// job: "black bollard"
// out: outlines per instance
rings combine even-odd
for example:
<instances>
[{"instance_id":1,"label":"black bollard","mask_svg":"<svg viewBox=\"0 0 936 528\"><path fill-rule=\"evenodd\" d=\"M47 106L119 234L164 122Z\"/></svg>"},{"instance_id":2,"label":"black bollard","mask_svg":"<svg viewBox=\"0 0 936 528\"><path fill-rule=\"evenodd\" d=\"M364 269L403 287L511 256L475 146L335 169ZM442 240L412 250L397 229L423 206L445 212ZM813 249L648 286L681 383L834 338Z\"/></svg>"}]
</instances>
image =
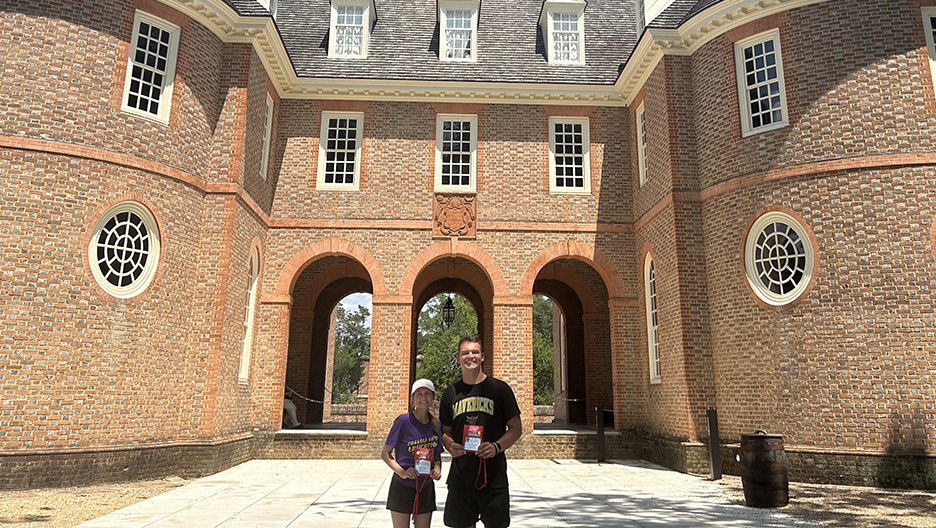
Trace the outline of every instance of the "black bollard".
<instances>
[{"instance_id":1,"label":"black bollard","mask_svg":"<svg viewBox=\"0 0 936 528\"><path fill-rule=\"evenodd\" d=\"M605 462L605 449L604 426L604 412L603 407L599 405L596 409L597 411L597 417L596 421L597 427L597 458L598 462Z\"/></svg>"}]
</instances>

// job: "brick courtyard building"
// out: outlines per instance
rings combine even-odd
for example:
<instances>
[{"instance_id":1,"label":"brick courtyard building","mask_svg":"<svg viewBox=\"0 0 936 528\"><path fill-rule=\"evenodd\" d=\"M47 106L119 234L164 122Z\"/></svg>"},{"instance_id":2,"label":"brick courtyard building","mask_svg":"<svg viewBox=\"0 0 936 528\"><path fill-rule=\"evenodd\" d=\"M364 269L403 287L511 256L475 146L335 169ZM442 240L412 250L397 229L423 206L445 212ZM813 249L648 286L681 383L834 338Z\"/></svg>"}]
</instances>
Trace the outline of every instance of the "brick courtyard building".
<instances>
[{"instance_id":1,"label":"brick courtyard building","mask_svg":"<svg viewBox=\"0 0 936 528\"><path fill-rule=\"evenodd\" d=\"M520 402L525 433L510 457L594 458L595 437L541 434L533 428L532 307L534 294L547 295L559 307L568 421L593 426L598 405L613 412L609 456L645 458L683 471L708 472L706 410L718 410L724 469L733 473L739 435L761 429L784 435L793 480L936 488L936 279L934 205L936 189L935 0L101 0L2 1L0 172L2 190L0 286L0 488L106 481L172 474L203 475L255 457L376 457L394 416L404 411L415 366L418 313L438 293L459 293L475 306L490 373L511 383ZM324 398L331 311L346 294L373 294L366 433L280 432L284 383L313 398ZM301 404L301 419L321 422L322 408Z\"/></svg>"}]
</instances>

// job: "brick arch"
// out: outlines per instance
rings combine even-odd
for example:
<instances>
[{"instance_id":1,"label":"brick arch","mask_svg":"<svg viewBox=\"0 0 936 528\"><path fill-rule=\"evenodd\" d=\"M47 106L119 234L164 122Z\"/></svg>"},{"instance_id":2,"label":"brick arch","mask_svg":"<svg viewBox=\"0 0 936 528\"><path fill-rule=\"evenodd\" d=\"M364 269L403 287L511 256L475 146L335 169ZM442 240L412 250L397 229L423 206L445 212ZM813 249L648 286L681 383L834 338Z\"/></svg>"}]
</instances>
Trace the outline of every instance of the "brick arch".
<instances>
[{"instance_id":1,"label":"brick arch","mask_svg":"<svg viewBox=\"0 0 936 528\"><path fill-rule=\"evenodd\" d=\"M420 274L427 266L438 259L450 257L463 258L477 265L486 273L493 287L493 293L495 297L508 295L504 278L499 266L495 263L494 259L478 246L458 240L449 240L431 245L419 253L406 267L400 287L400 294L404 296L412 296L416 281Z\"/></svg>"},{"instance_id":2,"label":"brick arch","mask_svg":"<svg viewBox=\"0 0 936 528\"><path fill-rule=\"evenodd\" d=\"M594 313L598 312L597 304L594 297L591 287L584 281L580 275L567 268L549 263L540 270L535 279L545 279L556 280L564 283L574 290L578 296L585 313ZM538 290L534 287L532 291L536 294Z\"/></svg>"},{"instance_id":3,"label":"brick arch","mask_svg":"<svg viewBox=\"0 0 936 528\"><path fill-rule=\"evenodd\" d=\"M626 296L623 280L614 264L599 250L588 244L577 242L569 240L547 247L532 259L523 276L520 286L519 295L532 295L533 285L540 271L549 263L560 258L570 258L582 261L592 266L602 278L608 290L609 298L618 298Z\"/></svg>"},{"instance_id":4,"label":"brick arch","mask_svg":"<svg viewBox=\"0 0 936 528\"><path fill-rule=\"evenodd\" d=\"M313 310L317 299L324 289L337 280L351 278L362 279L369 282L370 280L367 269L359 262L355 261L351 261L343 264L330 266L317 275L310 283L302 294L302 300L300 305L296 307L299 311L309 310ZM293 295L294 300L300 295Z\"/></svg>"},{"instance_id":5,"label":"brick arch","mask_svg":"<svg viewBox=\"0 0 936 528\"><path fill-rule=\"evenodd\" d=\"M385 284L382 270L376 258L363 247L353 242L337 238L327 238L308 245L294 255L284 266L273 294L279 296L288 296L302 271L311 263L322 258L330 256L345 256L354 259L364 267L368 274L373 287L373 295L385 295Z\"/></svg>"}]
</instances>

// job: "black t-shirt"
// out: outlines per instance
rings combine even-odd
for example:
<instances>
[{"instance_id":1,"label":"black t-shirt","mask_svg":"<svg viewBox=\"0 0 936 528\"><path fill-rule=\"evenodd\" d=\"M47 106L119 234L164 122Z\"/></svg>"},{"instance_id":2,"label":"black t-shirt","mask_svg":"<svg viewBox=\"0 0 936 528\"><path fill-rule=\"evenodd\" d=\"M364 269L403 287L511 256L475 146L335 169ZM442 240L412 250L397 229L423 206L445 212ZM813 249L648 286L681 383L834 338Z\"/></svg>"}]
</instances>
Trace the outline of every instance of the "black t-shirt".
<instances>
[{"instance_id":1,"label":"black t-shirt","mask_svg":"<svg viewBox=\"0 0 936 528\"><path fill-rule=\"evenodd\" d=\"M461 380L446 389L442 394L439 412L440 423L444 426L452 427L452 439L462 445L465 425L483 425L482 438L484 442L497 441L506 431L506 425L509 420L521 413L515 395L508 384L490 376L488 376L478 384L470 385ZM473 453L466 453L465 456L453 458L453 469L464 469L477 468L479 458ZM506 458L502 452L488 461L488 472L501 473L506 477Z\"/></svg>"}]
</instances>

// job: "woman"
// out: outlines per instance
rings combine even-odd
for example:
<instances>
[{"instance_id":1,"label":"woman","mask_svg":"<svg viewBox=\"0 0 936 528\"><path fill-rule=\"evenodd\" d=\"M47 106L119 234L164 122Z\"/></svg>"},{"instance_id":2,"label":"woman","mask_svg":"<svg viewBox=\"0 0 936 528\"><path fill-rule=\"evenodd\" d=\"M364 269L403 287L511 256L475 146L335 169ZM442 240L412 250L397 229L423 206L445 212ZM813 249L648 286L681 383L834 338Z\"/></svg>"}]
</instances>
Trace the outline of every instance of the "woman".
<instances>
[{"instance_id":1,"label":"woman","mask_svg":"<svg viewBox=\"0 0 936 528\"><path fill-rule=\"evenodd\" d=\"M436 510L435 490L433 481L441 478L441 456L442 446L439 439L440 422L428 411L436 396L432 381L425 379L419 379L413 383L411 390L410 411L396 418L382 450L381 457L394 472L390 486L386 508L391 510L393 528L408 528L409 516L413 515L415 528L429 528L431 521L432 512Z\"/></svg>"}]
</instances>

